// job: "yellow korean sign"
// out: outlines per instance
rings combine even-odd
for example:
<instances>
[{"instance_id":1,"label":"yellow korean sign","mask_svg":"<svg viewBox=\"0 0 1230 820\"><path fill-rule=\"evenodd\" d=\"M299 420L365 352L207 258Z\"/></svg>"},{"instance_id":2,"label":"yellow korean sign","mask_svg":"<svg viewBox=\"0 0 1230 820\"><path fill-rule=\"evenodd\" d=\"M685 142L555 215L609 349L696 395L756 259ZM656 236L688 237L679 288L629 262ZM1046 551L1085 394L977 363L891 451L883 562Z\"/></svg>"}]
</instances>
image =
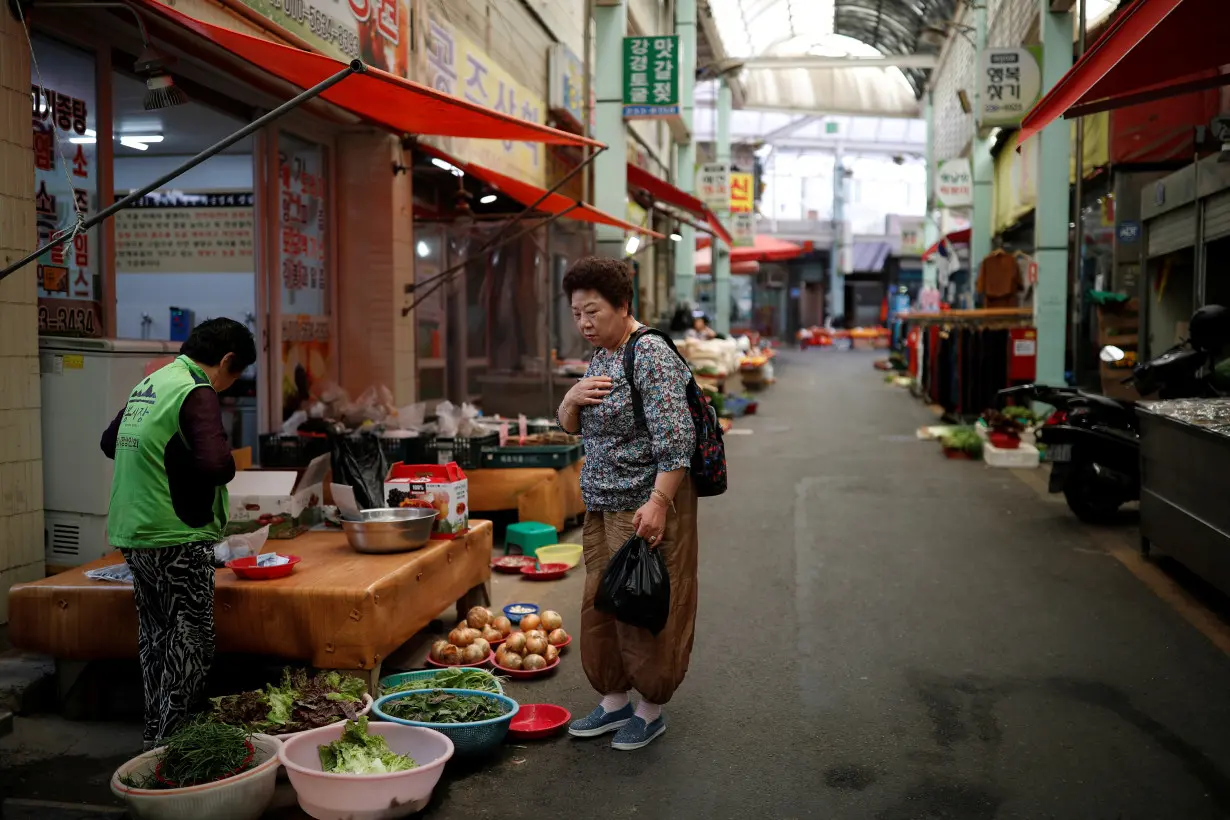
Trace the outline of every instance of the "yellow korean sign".
<instances>
[{"instance_id":1,"label":"yellow korean sign","mask_svg":"<svg viewBox=\"0 0 1230 820\"><path fill-rule=\"evenodd\" d=\"M540 124L545 123L547 108L542 97L516 81L490 58L482 48L462 35L442 20L433 17L428 21L422 69L426 83L436 89L512 116ZM512 141L454 138L427 140L465 161L485 166L523 181L542 186L546 185L547 156L545 146L539 143Z\"/></svg>"},{"instance_id":2,"label":"yellow korean sign","mask_svg":"<svg viewBox=\"0 0 1230 820\"><path fill-rule=\"evenodd\" d=\"M754 211L754 178L752 173L733 172L729 174L730 210L733 213L750 212Z\"/></svg>"}]
</instances>

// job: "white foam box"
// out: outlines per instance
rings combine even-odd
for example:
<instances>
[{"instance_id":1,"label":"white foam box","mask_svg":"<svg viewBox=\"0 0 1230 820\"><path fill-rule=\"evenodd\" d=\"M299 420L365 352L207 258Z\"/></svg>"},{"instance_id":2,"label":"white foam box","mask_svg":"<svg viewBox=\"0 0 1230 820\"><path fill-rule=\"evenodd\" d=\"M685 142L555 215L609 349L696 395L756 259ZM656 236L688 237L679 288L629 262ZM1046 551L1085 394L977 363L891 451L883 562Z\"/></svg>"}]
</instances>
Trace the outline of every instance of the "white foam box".
<instances>
[{"instance_id":1,"label":"white foam box","mask_svg":"<svg viewBox=\"0 0 1230 820\"><path fill-rule=\"evenodd\" d=\"M987 442L983 446L983 458L988 466L1002 468L1025 469L1038 468L1040 461L1040 455L1038 450L1035 446L1022 442L1018 448L1012 449L1001 449Z\"/></svg>"}]
</instances>

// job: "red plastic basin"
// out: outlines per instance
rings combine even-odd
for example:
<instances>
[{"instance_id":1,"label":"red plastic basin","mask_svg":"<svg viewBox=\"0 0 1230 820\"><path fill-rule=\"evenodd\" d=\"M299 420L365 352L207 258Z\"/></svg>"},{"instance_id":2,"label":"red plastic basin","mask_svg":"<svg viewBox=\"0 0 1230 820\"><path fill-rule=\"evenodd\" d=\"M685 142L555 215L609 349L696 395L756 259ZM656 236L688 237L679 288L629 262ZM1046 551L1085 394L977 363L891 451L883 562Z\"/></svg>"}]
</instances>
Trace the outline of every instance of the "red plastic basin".
<instances>
[{"instance_id":1,"label":"red plastic basin","mask_svg":"<svg viewBox=\"0 0 1230 820\"><path fill-rule=\"evenodd\" d=\"M296 564L300 562L300 557L293 555L286 555L287 563L276 566L261 567L256 565L257 557L253 556L237 559L226 562L225 566L233 571L238 578L246 580L270 580L289 576L293 571Z\"/></svg>"},{"instance_id":2,"label":"red plastic basin","mask_svg":"<svg viewBox=\"0 0 1230 820\"><path fill-rule=\"evenodd\" d=\"M563 707L551 704L522 704L509 726L509 736L515 739L526 740L546 738L558 733L571 721L571 713Z\"/></svg>"}]
</instances>

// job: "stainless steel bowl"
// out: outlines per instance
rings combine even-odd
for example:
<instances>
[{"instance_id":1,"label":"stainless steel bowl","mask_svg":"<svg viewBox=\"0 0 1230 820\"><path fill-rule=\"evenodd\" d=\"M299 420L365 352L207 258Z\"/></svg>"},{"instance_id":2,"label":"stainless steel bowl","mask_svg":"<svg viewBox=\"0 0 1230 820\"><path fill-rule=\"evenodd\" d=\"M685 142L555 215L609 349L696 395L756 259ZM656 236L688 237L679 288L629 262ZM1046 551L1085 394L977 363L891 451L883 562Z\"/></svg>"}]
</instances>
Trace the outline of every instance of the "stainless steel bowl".
<instances>
[{"instance_id":1,"label":"stainless steel bowl","mask_svg":"<svg viewBox=\"0 0 1230 820\"><path fill-rule=\"evenodd\" d=\"M343 519L342 524L349 543L359 553L392 553L410 551L424 547L430 540L434 521L438 514L436 510L424 508L408 507L370 509L361 512L362 520L351 520Z\"/></svg>"}]
</instances>

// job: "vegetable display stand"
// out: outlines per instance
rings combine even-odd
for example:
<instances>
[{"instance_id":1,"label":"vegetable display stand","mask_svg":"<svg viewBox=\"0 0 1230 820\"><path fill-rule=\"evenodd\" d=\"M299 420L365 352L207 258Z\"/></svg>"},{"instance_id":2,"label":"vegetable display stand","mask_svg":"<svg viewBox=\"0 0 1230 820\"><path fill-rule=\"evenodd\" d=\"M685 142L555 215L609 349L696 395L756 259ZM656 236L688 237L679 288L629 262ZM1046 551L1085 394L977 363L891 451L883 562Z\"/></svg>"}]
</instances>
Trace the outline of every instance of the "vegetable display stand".
<instances>
[{"instance_id":1,"label":"vegetable display stand","mask_svg":"<svg viewBox=\"0 0 1230 820\"><path fill-rule=\"evenodd\" d=\"M540 468L487 468L467 471L470 510L477 512L515 511L520 521L536 521L551 525L558 531L565 530L568 521L582 515L585 509L580 490L580 472L585 460L581 459L560 469Z\"/></svg>"},{"instance_id":2,"label":"vegetable display stand","mask_svg":"<svg viewBox=\"0 0 1230 820\"><path fill-rule=\"evenodd\" d=\"M241 582L229 572L217 574L215 598L217 651L301 661L318 668L361 671L374 692L383 660L455 603L462 617L475 605L489 603L492 549L492 523L472 519L469 532L452 540L433 540L420 551L390 554L359 554L350 548L343 533L314 531L300 537L294 546L301 560L291 577L263 583ZM131 586L87 578L86 571L123 562L118 552L59 575L14 587L10 596L9 637L14 646L54 657L66 692L91 660L135 659L137 627Z\"/></svg>"},{"instance_id":3,"label":"vegetable display stand","mask_svg":"<svg viewBox=\"0 0 1230 820\"><path fill-rule=\"evenodd\" d=\"M259 435L260 466L264 468L305 468L318 456L331 453L331 447L328 437L324 434L294 434L288 435L276 433Z\"/></svg>"},{"instance_id":4,"label":"vegetable display stand","mask_svg":"<svg viewBox=\"0 0 1230 820\"><path fill-rule=\"evenodd\" d=\"M483 449L481 457L481 465L485 468L541 468L560 469L577 461L581 454L580 445L567 445L491 447Z\"/></svg>"}]
</instances>

